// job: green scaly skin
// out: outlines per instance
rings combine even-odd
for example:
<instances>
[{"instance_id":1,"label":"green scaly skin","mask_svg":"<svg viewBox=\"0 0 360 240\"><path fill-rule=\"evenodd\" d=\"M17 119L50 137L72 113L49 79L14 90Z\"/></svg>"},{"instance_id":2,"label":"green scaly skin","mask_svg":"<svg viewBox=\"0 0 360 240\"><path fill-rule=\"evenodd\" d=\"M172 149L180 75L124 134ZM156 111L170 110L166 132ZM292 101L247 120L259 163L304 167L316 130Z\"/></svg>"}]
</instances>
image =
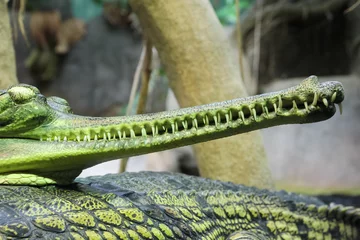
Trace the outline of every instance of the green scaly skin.
<instances>
[{"instance_id":1,"label":"green scaly skin","mask_svg":"<svg viewBox=\"0 0 360 240\"><path fill-rule=\"evenodd\" d=\"M297 87L273 93L162 113L129 117L96 118L73 115L65 100L58 98L44 98L36 88L26 85L18 85L0 93L0 182L0 239L217 239L358 239L360 235L360 210L352 207L326 205L319 200L285 192L274 192L178 174L160 173L129 173L81 179L67 186L46 185L50 183L67 184L84 168L117 157L131 156L200 142L281 124L315 122L330 118L336 112L334 104L343 102L344 94L341 84L336 82L318 83L316 77L310 77Z\"/></svg>"},{"instance_id":2,"label":"green scaly skin","mask_svg":"<svg viewBox=\"0 0 360 240\"><path fill-rule=\"evenodd\" d=\"M22 237L32 239L67 239L217 239L312 239L359 239L360 209L349 207L325 205L317 199L284 192L275 192L180 174L144 172L78 179L74 184L65 187L52 185L40 187L28 186L0 186L0 239L7 237L15 239Z\"/></svg>"}]
</instances>

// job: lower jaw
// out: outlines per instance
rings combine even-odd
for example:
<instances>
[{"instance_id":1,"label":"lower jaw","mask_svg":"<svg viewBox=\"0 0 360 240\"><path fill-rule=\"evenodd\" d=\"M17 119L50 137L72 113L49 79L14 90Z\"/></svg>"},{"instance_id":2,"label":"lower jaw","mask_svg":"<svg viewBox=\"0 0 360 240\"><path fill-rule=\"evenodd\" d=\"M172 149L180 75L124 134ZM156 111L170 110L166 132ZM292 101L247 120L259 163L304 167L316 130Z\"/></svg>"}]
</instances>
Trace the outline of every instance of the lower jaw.
<instances>
[{"instance_id":1,"label":"lower jaw","mask_svg":"<svg viewBox=\"0 0 360 240\"><path fill-rule=\"evenodd\" d=\"M2 164L3 169L9 169L14 172L25 171L30 171L38 169L51 169L55 171L78 169L84 169L106 161L119 158L128 157L164 150L216 139L264 128L282 124L301 123L302 118L295 116L290 117L278 116L264 121L250 123L246 125L240 123L233 125L222 124L218 126L209 126L199 129L193 129L180 132L173 134L171 133L153 137L142 137L128 138L124 140L114 140L106 141L102 140L94 141L72 141L64 142L44 141L20 139L11 139L11 144L6 144L6 148L0 148L0 153L9 149L15 150L3 158L0 156L0 161L5 160ZM330 117L332 114L320 114L316 120L320 121ZM6 141L6 139L0 139L0 145L2 141Z\"/></svg>"}]
</instances>

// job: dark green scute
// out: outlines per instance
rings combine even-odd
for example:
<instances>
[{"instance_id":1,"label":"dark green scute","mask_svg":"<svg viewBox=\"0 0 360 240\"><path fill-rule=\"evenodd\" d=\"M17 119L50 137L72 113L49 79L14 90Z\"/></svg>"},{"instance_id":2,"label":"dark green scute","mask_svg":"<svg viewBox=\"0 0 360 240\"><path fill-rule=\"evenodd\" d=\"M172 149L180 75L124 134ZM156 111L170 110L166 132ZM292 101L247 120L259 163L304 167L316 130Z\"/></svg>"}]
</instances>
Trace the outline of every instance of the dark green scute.
<instances>
[{"instance_id":1,"label":"dark green scute","mask_svg":"<svg viewBox=\"0 0 360 240\"><path fill-rule=\"evenodd\" d=\"M355 207L360 208L360 195L353 196L351 195L346 195L334 194L332 195L320 195L316 196L317 198L321 200L325 203L328 204L334 203L341 204L345 206L351 206Z\"/></svg>"},{"instance_id":2,"label":"dark green scute","mask_svg":"<svg viewBox=\"0 0 360 240\"><path fill-rule=\"evenodd\" d=\"M26 221L22 220L22 216L17 213L10 207L5 204L0 204L0 234L2 233L8 236L13 237L20 237L18 238L26 237L30 236L31 232L31 228L30 227L27 223Z\"/></svg>"},{"instance_id":3,"label":"dark green scute","mask_svg":"<svg viewBox=\"0 0 360 240\"><path fill-rule=\"evenodd\" d=\"M255 194L261 196L263 195L268 197L272 196L281 198L285 201L294 202L303 202L307 204L323 205L324 203L320 199L282 191L259 190L257 188L234 184L230 182L225 182L198 177L175 173L163 172L141 172L137 173L125 172L120 177L116 174L110 174L103 176L96 176L85 178L78 178L76 181L92 187L99 190L113 192L118 192L120 195L130 190L133 191L145 193L150 190L154 191L177 190L190 191L194 191L198 192L203 191L210 191L215 190L226 191L243 192L247 194Z\"/></svg>"}]
</instances>

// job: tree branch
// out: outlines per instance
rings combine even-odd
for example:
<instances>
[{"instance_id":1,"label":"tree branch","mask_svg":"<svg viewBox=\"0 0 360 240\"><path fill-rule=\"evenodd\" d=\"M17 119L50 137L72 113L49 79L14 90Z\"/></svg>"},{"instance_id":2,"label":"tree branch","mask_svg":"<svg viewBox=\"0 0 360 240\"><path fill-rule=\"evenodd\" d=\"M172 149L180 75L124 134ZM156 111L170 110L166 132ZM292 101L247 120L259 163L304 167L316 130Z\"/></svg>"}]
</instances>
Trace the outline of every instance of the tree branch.
<instances>
[{"instance_id":1,"label":"tree branch","mask_svg":"<svg viewBox=\"0 0 360 240\"><path fill-rule=\"evenodd\" d=\"M210 3L206 0L154 0L150 1L136 0L129 0L133 10L138 16L142 27L146 35L157 49L161 60L164 65L171 86L179 102L180 106L185 107L234 98L246 95L240 76L238 65L234 62L229 43ZM259 132L253 132L239 136L198 144L194 146L201 176L261 187L271 187L272 183L261 138Z\"/></svg>"},{"instance_id":2,"label":"tree branch","mask_svg":"<svg viewBox=\"0 0 360 240\"><path fill-rule=\"evenodd\" d=\"M6 1L0 0L0 37L1 41L0 48L0 89L5 89L12 85L18 83L16 75L16 68L15 55L13 46L12 37L9 18Z\"/></svg>"}]
</instances>

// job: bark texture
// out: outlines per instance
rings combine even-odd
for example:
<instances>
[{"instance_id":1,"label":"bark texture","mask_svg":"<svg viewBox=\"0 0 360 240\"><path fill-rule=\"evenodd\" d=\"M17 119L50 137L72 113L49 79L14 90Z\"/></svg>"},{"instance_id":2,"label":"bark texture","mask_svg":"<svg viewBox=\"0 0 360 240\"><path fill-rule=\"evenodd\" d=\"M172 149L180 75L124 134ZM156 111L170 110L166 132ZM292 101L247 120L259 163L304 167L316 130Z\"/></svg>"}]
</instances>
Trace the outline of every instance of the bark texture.
<instances>
[{"instance_id":1,"label":"bark texture","mask_svg":"<svg viewBox=\"0 0 360 240\"><path fill-rule=\"evenodd\" d=\"M185 107L197 105L239 97L247 95L242 83L238 66L231 54L230 45L216 16L208 0L154 0L150 1L136 0L129 0L134 11L138 16L144 32L157 49L170 81L170 85L174 92L181 107ZM260 187L272 187L271 175L268 166L262 142L262 138L258 131L227 138L195 145L195 151L201 175L205 177Z\"/></svg>"},{"instance_id":2,"label":"bark texture","mask_svg":"<svg viewBox=\"0 0 360 240\"><path fill-rule=\"evenodd\" d=\"M15 55L13 45L9 17L5 0L0 0L0 37L1 41L0 48L0 89L5 89L10 86L17 83Z\"/></svg>"}]
</instances>

